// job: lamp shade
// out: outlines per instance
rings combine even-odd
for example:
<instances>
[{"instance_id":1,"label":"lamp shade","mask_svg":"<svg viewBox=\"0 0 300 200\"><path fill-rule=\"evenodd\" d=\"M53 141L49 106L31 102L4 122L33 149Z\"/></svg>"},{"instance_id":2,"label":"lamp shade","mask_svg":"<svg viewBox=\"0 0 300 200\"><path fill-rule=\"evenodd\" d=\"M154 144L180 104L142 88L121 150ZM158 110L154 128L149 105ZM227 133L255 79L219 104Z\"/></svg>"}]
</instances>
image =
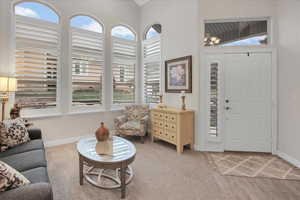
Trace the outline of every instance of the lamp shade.
<instances>
[{"instance_id":1,"label":"lamp shade","mask_svg":"<svg viewBox=\"0 0 300 200\"><path fill-rule=\"evenodd\" d=\"M8 86L8 92L15 92L17 89L17 79L13 77L11 77L10 79L9 77Z\"/></svg>"},{"instance_id":2,"label":"lamp shade","mask_svg":"<svg viewBox=\"0 0 300 200\"><path fill-rule=\"evenodd\" d=\"M8 77L0 77L0 92L7 92L8 90Z\"/></svg>"},{"instance_id":3,"label":"lamp shade","mask_svg":"<svg viewBox=\"0 0 300 200\"><path fill-rule=\"evenodd\" d=\"M17 82L16 78L12 77L6 77L2 76L1 78L0 76L0 92L15 92L17 88Z\"/></svg>"}]
</instances>

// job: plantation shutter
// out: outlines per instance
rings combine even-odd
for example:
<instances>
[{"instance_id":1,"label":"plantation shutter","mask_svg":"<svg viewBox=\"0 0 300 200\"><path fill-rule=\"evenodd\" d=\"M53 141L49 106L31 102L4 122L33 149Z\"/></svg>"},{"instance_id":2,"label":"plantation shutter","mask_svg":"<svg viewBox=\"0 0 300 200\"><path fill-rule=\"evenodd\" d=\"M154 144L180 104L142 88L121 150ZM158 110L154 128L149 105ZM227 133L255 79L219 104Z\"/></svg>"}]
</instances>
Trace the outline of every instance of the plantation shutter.
<instances>
[{"instance_id":1,"label":"plantation shutter","mask_svg":"<svg viewBox=\"0 0 300 200\"><path fill-rule=\"evenodd\" d=\"M159 101L160 82L161 70L161 41L160 36L157 36L150 39L143 41L143 53L144 81L144 99L145 103L158 103Z\"/></svg>"},{"instance_id":2,"label":"plantation shutter","mask_svg":"<svg viewBox=\"0 0 300 200\"><path fill-rule=\"evenodd\" d=\"M57 73L59 66L59 25L57 24L23 16L16 16L16 44L15 61L18 86L16 94L16 102L20 104L24 107L35 109L56 107L57 101Z\"/></svg>"},{"instance_id":3,"label":"plantation shutter","mask_svg":"<svg viewBox=\"0 0 300 200\"><path fill-rule=\"evenodd\" d=\"M219 93L219 64L214 62L210 64L210 116L209 135L214 137L218 136L218 119Z\"/></svg>"},{"instance_id":4,"label":"plantation shutter","mask_svg":"<svg viewBox=\"0 0 300 200\"><path fill-rule=\"evenodd\" d=\"M104 55L104 45L103 34L73 27L72 30L72 72L73 106L84 105L98 105L102 104L102 81L103 77Z\"/></svg>"},{"instance_id":5,"label":"plantation shutter","mask_svg":"<svg viewBox=\"0 0 300 200\"><path fill-rule=\"evenodd\" d=\"M131 103L135 103L135 74L136 58L137 48L136 41L132 41L124 39L113 37L112 42L113 64L112 68L113 78L113 104Z\"/></svg>"}]
</instances>

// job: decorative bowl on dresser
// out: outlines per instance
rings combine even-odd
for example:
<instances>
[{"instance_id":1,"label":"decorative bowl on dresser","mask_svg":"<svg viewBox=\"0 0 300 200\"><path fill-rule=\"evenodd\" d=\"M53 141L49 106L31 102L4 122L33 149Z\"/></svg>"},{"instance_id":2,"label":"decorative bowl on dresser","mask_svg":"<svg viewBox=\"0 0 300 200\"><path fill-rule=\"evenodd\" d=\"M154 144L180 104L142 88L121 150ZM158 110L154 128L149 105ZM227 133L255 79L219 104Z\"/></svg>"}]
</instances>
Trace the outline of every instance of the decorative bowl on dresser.
<instances>
[{"instance_id":1,"label":"decorative bowl on dresser","mask_svg":"<svg viewBox=\"0 0 300 200\"><path fill-rule=\"evenodd\" d=\"M159 139L175 145L176 145L178 154L183 153L183 149L185 145L189 145L191 149L193 149L194 141L194 111L190 110L183 110L172 108L166 108L162 109L158 108L151 109L151 116L152 138L152 142L155 139Z\"/></svg>"}]
</instances>

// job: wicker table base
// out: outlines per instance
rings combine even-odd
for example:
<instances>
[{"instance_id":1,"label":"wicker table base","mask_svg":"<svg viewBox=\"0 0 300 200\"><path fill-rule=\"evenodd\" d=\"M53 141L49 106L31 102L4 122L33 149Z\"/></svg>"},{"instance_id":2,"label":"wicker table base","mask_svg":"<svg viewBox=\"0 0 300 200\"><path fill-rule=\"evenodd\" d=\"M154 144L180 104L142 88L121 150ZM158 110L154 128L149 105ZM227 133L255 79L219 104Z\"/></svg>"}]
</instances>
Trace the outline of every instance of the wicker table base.
<instances>
[{"instance_id":1,"label":"wicker table base","mask_svg":"<svg viewBox=\"0 0 300 200\"><path fill-rule=\"evenodd\" d=\"M120 168L114 170L110 169L100 169L93 167L89 167L87 171L85 172L84 176L87 181L91 184L97 187L104 189L114 189L121 188L121 177ZM128 166L125 172L126 174L126 178L125 183L126 185L130 183L133 178L134 173L133 172L132 167ZM108 184L110 185L104 184L108 181L114 184Z\"/></svg>"}]
</instances>

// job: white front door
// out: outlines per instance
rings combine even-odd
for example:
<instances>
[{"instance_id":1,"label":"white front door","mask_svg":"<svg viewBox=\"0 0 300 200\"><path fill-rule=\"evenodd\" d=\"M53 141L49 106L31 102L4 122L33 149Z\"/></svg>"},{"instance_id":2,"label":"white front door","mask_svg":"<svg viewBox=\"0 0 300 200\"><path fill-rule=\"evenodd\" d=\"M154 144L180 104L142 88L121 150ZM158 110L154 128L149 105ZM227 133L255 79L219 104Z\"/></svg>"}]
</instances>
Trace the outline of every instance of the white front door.
<instances>
[{"instance_id":1,"label":"white front door","mask_svg":"<svg viewBox=\"0 0 300 200\"><path fill-rule=\"evenodd\" d=\"M271 129L271 115L272 111L271 98L271 54L265 53L251 53L249 54L225 54L223 58L224 74L224 114L223 118L224 124L224 149L231 151L271 152L272 148Z\"/></svg>"}]
</instances>

